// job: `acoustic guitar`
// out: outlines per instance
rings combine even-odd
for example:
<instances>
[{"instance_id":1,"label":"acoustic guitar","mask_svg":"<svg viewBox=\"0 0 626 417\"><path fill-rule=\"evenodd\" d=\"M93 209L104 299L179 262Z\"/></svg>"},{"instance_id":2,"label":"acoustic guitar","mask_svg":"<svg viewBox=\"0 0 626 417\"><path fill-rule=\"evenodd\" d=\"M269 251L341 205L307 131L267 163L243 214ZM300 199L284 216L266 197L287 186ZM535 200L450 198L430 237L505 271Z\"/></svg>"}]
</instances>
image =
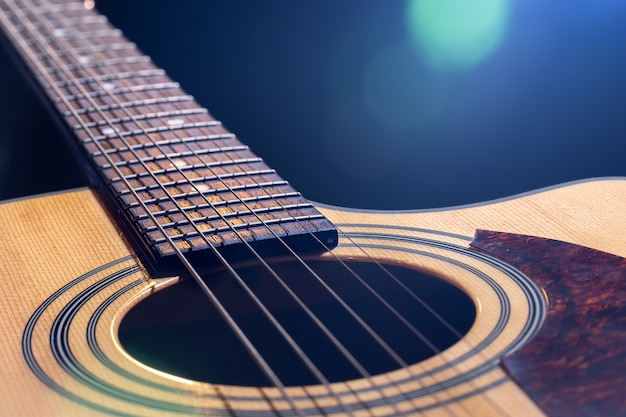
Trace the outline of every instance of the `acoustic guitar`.
<instances>
[{"instance_id":1,"label":"acoustic guitar","mask_svg":"<svg viewBox=\"0 0 626 417\"><path fill-rule=\"evenodd\" d=\"M0 208L0 347L0 416L302 416L325 415L370 416L625 416L626 350L626 178L606 178L577 182L489 203L443 210L384 212L343 209L307 201L161 71L87 2L67 0L1 0L0 23L6 44L54 116L93 180L94 187L1 203Z\"/></svg>"}]
</instances>

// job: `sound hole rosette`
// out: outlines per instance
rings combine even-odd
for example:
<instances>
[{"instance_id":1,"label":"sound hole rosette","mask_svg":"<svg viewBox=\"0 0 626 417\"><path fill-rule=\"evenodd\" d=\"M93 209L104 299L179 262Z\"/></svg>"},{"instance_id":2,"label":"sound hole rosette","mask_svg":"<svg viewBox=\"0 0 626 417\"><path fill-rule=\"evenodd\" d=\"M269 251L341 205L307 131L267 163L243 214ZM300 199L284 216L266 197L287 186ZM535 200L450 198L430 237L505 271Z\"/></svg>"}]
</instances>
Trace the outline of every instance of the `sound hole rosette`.
<instances>
[{"instance_id":1,"label":"sound hole rosette","mask_svg":"<svg viewBox=\"0 0 626 417\"><path fill-rule=\"evenodd\" d=\"M176 283L176 279L164 280L157 285L146 279L132 258L125 258L90 272L74 280L48 298L32 316L24 333L23 344L25 358L37 377L60 394L91 408L119 415L167 415L171 413L220 413L226 409L237 410L237 414L281 411L288 415L293 412L277 389L219 385L183 379L147 366L126 353L119 342L117 331L125 312L155 291ZM452 283L467 293L475 302L477 314L474 324L464 338L437 356L411 366L372 377L371 381L355 380L332 383L332 392L353 409L384 407L391 401L406 409L425 410L481 393L504 382L500 374L491 372L498 364L500 358L526 342L538 329L545 315L545 300L541 291L523 273L489 256L467 249L470 238L429 230L379 226L359 227L342 226L345 234L334 254L345 260L371 256L384 263L394 263L428 272ZM287 391L294 399L297 406L306 413L340 412L339 402L324 386L311 385L302 387L288 387Z\"/></svg>"}]
</instances>

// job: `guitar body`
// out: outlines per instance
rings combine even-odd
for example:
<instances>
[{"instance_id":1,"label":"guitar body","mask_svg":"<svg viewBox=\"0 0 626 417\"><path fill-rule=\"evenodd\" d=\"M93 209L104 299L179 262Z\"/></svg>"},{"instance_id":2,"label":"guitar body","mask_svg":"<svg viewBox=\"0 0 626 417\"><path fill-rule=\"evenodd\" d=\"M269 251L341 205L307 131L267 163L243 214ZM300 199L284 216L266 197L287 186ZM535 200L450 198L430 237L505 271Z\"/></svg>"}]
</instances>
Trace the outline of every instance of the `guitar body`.
<instances>
[{"instance_id":1,"label":"guitar body","mask_svg":"<svg viewBox=\"0 0 626 417\"><path fill-rule=\"evenodd\" d=\"M0 307L0 416L230 416L234 417L343 415L350 416L548 416L553 417L626 416L626 403L620 390L626 383L626 178L582 181L495 202L453 209L410 212L369 212L330 207L308 201L199 104L94 9L94 1L58 0L1 0L0 33L5 46L50 111L95 187L0 204L0 280L3 298Z\"/></svg>"},{"instance_id":2,"label":"guitar body","mask_svg":"<svg viewBox=\"0 0 626 417\"><path fill-rule=\"evenodd\" d=\"M141 300L178 283L178 278L151 278L95 192L87 189L3 203L0 207L0 271L3 299L0 308L2 343L0 390L0 416L87 416L246 415L294 415L293 410L275 387L248 387L193 381L160 371L131 357L119 343L117 330L125 314ZM325 385L289 386L285 389L305 414L344 414L337 398L357 415L494 416L507 415L538 416L544 413L521 387L512 370L504 371L501 361L514 351L534 344L536 334L542 334L557 306L551 303L563 294L551 294L532 278L469 246L476 229L487 229L555 239L626 257L626 179L604 179L576 183L487 204L437 211L403 212L367 212L346 210L321 205L317 207L339 230L339 245L329 253L320 255L322 259L361 259L426 271L461 288L476 304L476 320L467 334L453 346L422 362L375 376L330 384L332 396ZM590 408L581 415L599 415L601 408ZM567 313L572 317L585 317L576 307ZM574 305L582 309L589 301L576 299ZM583 356L580 361L594 363L593 357ZM561 415L574 415L566 407Z\"/></svg>"}]
</instances>

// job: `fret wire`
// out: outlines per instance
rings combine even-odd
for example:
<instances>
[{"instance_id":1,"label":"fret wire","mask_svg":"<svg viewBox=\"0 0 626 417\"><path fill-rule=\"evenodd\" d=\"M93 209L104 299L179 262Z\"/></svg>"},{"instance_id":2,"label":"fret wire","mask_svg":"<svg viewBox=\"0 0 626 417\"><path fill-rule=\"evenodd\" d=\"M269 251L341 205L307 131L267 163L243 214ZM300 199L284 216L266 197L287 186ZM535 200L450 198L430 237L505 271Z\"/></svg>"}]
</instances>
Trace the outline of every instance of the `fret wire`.
<instances>
[{"instance_id":1,"label":"fret wire","mask_svg":"<svg viewBox=\"0 0 626 417\"><path fill-rule=\"evenodd\" d=\"M79 54L96 53L115 51L137 50L137 46L133 43L129 42L122 42L118 43L110 44L95 45L86 47L78 48L74 48L74 51ZM59 51L58 55L62 57L72 54L68 51ZM42 52L34 54L35 57L39 59L44 57L46 54Z\"/></svg>"},{"instance_id":2,"label":"fret wire","mask_svg":"<svg viewBox=\"0 0 626 417\"><path fill-rule=\"evenodd\" d=\"M159 226L155 226L149 219L139 221L135 224L140 227L139 234L149 235L155 232L154 240L156 245L163 242L162 238L163 230L171 232L176 230L179 240L185 240L189 237L193 237L210 234L219 236L225 232L234 231L228 229L251 229L266 226L273 223L295 223L300 220L324 219L322 215L316 212L314 207L300 207L296 205L292 209L292 214L281 217L272 216L270 211L280 211L284 214L284 209L278 208L266 208L262 210L252 211L242 210L238 212L225 213L223 217L218 215L209 215L196 218L192 221L181 219L184 215L178 212L165 214L153 214L163 220ZM264 214L270 214L271 218L260 220L257 219ZM197 223L202 223L202 228L198 232ZM214 224L223 225L210 228ZM229 221L231 218L236 221Z\"/></svg>"},{"instance_id":3,"label":"fret wire","mask_svg":"<svg viewBox=\"0 0 626 417\"><path fill-rule=\"evenodd\" d=\"M88 32L81 32L80 36L76 36L72 37L72 41L87 40L102 40L106 38L121 38L122 32L118 29L107 29L103 30ZM31 45L35 43L50 45L64 41L65 37L60 34L62 32L59 32L59 35L51 35L39 37L40 41L30 41Z\"/></svg>"},{"instance_id":4,"label":"fret wire","mask_svg":"<svg viewBox=\"0 0 626 417\"><path fill-rule=\"evenodd\" d=\"M249 158L242 158L235 160L222 161L222 160L206 163L182 166L177 166L165 169L159 170L158 173L172 173L180 171L187 171L195 169L243 164L250 164L264 161L259 157L251 157ZM175 159L184 155L176 154L159 154L159 155L141 159L140 161L145 163ZM138 163L138 160L130 160L126 159L115 164L117 167L128 166ZM227 153L222 151L217 152L210 149L205 152L193 153L194 156L215 154L216 153ZM145 176L145 173L136 174L136 175ZM274 173L276 170L269 170ZM233 175L239 173L232 173Z\"/></svg>"},{"instance_id":5,"label":"fret wire","mask_svg":"<svg viewBox=\"0 0 626 417\"><path fill-rule=\"evenodd\" d=\"M171 139L154 141L155 145L163 145L196 144L205 141L214 142L222 140L234 141L236 138L234 134L229 132L227 133L221 133L210 135L191 136L182 138L178 137ZM212 153L223 152L232 152L249 151L249 147L247 145L239 144L240 145L226 146L221 146L218 148L206 148L207 153Z\"/></svg>"},{"instance_id":6,"label":"fret wire","mask_svg":"<svg viewBox=\"0 0 626 417\"><path fill-rule=\"evenodd\" d=\"M207 110L203 108L193 108L187 109L150 113L136 116L134 120L129 117L125 117L114 119L110 119L110 123L117 124L125 122L131 122L135 120L160 119L167 117L178 116L193 115L197 115L206 114ZM85 124L89 128L101 126L107 123L103 120L96 122L91 122ZM77 130L82 129L82 126L78 125L74 125L74 129Z\"/></svg>"},{"instance_id":7,"label":"fret wire","mask_svg":"<svg viewBox=\"0 0 626 417\"><path fill-rule=\"evenodd\" d=\"M128 78L138 78L162 76L166 73L161 69L149 69L151 70L146 70L131 72L105 74L94 77L85 77L70 81L61 82L56 84L59 87L65 87L69 85L74 85L78 84L82 85L105 81L109 81L120 80Z\"/></svg>"},{"instance_id":8,"label":"fret wire","mask_svg":"<svg viewBox=\"0 0 626 417\"><path fill-rule=\"evenodd\" d=\"M284 330L280 324L276 320L273 316L263 305L259 303L254 293L250 292L249 296L253 298L264 312L267 318L274 323L275 328L280 331L283 336L298 353L301 359L304 360L307 365L312 372L317 375L321 382L323 382L327 388L329 392L332 392L332 388L305 354ZM220 258L221 256L199 229L195 229L206 239L212 251L213 249ZM351 410L342 403L339 397L335 395L346 412L351 414ZM247 288L245 284L234 270L232 270L234 276ZM278 379L276 379L276 386L280 388L282 387L281 391L284 392L284 388ZM205 291L210 298L213 298L208 286ZM295 404L292 399L287 396L288 401L295 407ZM181 252L177 250L177 254L181 259L184 259ZM274 373L268 368L268 377ZM202 286L203 283L200 277L198 276L198 280ZM236 233L238 234L237 229L231 229ZM248 247L249 245L245 240L243 241ZM170 240L168 235L166 233L165 237ZM175 199L173 203L177 204ZM219 303L216 298L215 302ZM259 355L259 359L263 359ZM225 266L229 267L227 264ZM297 410L296 406L295 410Z\"/></svg>"},{"instance_id":9,"label":"fret wire","mask_svg":"<svg viewBox=\"0 0 626 417\"><path fill-rule=\"evenodd\" d=\"M212 302L220 314L229 324L231 328L247 349L251 353L253 358L264 372L268 378L276 387L298 415L304 417L303 413L297 406L293 398L287 394L284 386L250 341L223 306L204 282L200 276L178 249L174 241L165 233L166 238L175 251L176 255L181 261L192 275L203 291ZM216 256L233 275L238 277L238 275L215 248L209 243L209 247L213 249ZM22 49L26 52L28 49Z\"/></svg>"},{"instance_id":10,"label":"fret wire","mask_svg":"<svg viewBox=\"0 0 626 417\"><path fill-rule=\"evenodd\" d=\"M243 201L248 202L254 202L261 201L269 199L277 199L284 198L288 200L292 197L299 195L297 192L291 192L289 193L276 194L257 196L253 196L245 198L228 200L224 200L216 202L212 202L211 205L207 204L207 203L185 207L184 208L185 211L199 211L205 208L219 207L231 205L235 203ZM139 220L149 217L146 213L139 213L134 217ZM159 212L153 212L154 215L158 215L169 212L171 210L163 210Z\"/></svg>"},{"instance_id":11,"label":"fret wire","mask_svg":"<svg viewBox=\"0 0 626 417\"><path fill-rule=\"evenodd\" d=\"M85 16L78 18L72 18L72 17L55 20L55 27L63 28L69 26L79 26L84 25L101 24L109 22L106 17L100 15L98 16ZM35 21L31 21L31 25L32 25L34 29L39 30L45 27L44 25L39 22ZM17 32L22 32L28 30L23 24L13 25ZM26 17L30 15L22 14L17 14L13 16L17 18L21 16Z\"/></svg>"},{"instance_id":12,"label":"fret wire","mask_svg":"<svg viewBox=\"0 0 626 417\"><path fill-rule=\"evenodd\" d=\"M222 179L226 180L248 175L273 175L279 177L273 169L266 168L253 171L242 171L225 173L214 176L193 177L190 181L196 183L205 180ZM164 176L171 174L182 174L186 171L190 171L194 170L190 167L189 169L180 169L172 168L168 170L153 171L155 175ZM126 175L122 178L129 180L135 180L139 178L152 177L144 172L143 172ZM186 180L180 180L182 181L159 182L165 187L180 184L185 184L189 182ZM114 177L112 178L107 178L112 182L119 181L121 177ZM201 166L212 172L214 172L208 164ZM236 165L236 163L226 162L224 166ZM150 189L159 187L158 185L147 187ZM261 166L266 167L266 165L262 162ZM220 166L216 164L212 167ZM130 167L135 165L126 165Z\"/></svg>"},{"instance_id":13,"label":"fret wire","mask_svg":"<svg viewBox=\"0 0 626 417\"><path fill-rule=\"evenodd\" d=\"M279 200L278 194L270 194L272 195L254 196L243 199L238 199L224 200L212 203L211 205L205 203L197 205L191 205L183 209L186 211L195 211L207 218L212 217L218 218L211 214L204 214L207 209L211 210L216 207L228 206L226 207L234 206L243 202L258 203L268 199ZM169 215L178 213L178 209L168 208L168 204L161 205L156 203L150 206L156 209L150 213L155 216ZM143 213L138 213L136 217L137 221L150 220L150 215ZM284 197L284 200L288 202L293 193L283 193ZM300 208L311 207L311 203L299 203ZM287 202L283 206L289 205ZM281 206L273 206L277 208ZM261 207L258 209L265 208L266 207Z\"/></svg>"},{"instance_id":14,"label":"fret wire","mask_svg":"<svg viewBox=\"0 0 626 417\"><path fill-rule=\"evenodd\" d=\"M178 199L190 196L198 196L202 197L206 195L215 194L231 191L239 191L269 187L289 186L288 182L284 180L272 181L254 184L244 184L236 186L226 187L187 193L172 194L173 199ZM158 201L169 201L170 197L168 196L152 200L145 200L149 202ZM120 195L128 194L131 192L127 190L120 193ZM206 203L210 204L212 203L208 202Z\"/></svg>"},{"instance_id":15,"label":"fret wire","mask_svg":"<svg viewBox=\"0 0 626 417\"><path fill-rule=\"evenodd\" d=\"M112 51L104 53L97 53L90 55L84 54L79 56L76 64L74 57L70 55L66 55L59 57L59 61L64 62L69 70L73 74L86 71L87 68L92 68L98 72L105 71L109 72L113 68L117 68L113 71L117 72L119 68L128 67L134 65L144 65L149 64L149 60L139 54L138 51L130 49L124 49L116 52ZM58 75L56 63L52 63L49 68ZM46 56L39 61L46 62L50 58Z\"/></svg>"},{"instance_id":16,"label":"fret wire","mask_svg":"<svg viewBox=\"0 0 626 417\"><path fill-rule=\"evenodd\" d=\"M200 141L215 141L219 139L231 139L234 135L230 134L221 134L202 136L195 136L181 139L157 141L149 143L141 143L136 145L132 145L128 148L125 147L121 148L107 150L106 153L109 154L117 153L131 149L149 149L158 145L165 146L182 144L186 141L196 143ZM201 149L206 154L228 152L234 152L247 151L250 149L245 145L239 145L237 146L211 148ZM96 157L103 155L98 152L91 153ZM107 168L111 165L98 165L103 168ZM118 164L123 164L123 160Z\"/></svg>"},{"instance_id":17,"label":"fret wire","mask_svg":"<svg viewBox=\"0 0 626 417\"><path fill-rule=\"evenodd\" d=\"M203 200L210 195L206 191L204 196L198 192L194 193L188 193L175 195L174 197L178 199L185 199L188 201L198 198ZM166 196L144 200L147 205L161 204L170 202L172 200ZM288 184L285 182L281 183L272 183L262 184L265 188L271 187L275 187L275 191ZM128 210L140 207L140 203L131 200L125 203ZM292 191L273 192L266 195L289 195L293 197ZM247 191L253 192L260 189L260 187L248 187L240 186L242 187L237 187L240 191L245 189ZM212 194L222 194L227 192L230 190L223 188L219 190L215 190ZM123 201L127 193L123 193L119 196ZM216 203L203 203L211 206ZM241 198L237 198L236 201L241 201ZM195 206L202 207L201 205L197 205Z\"/></svg>"},{"instance_id":18,"label":"fret wire","mask_svg":"<svg viewBox=\"0 0 626 417\"><path fill-rule=\"evenodd\" d=\"M77 101L86 98L77 90L76 85L80 85L89 92L89 96L100 99L106 98L107 95L114 94L120 97L128 96L133 90L126 88L120 88L119 83L119 78L108 76L105 83L104 77L97 77L101 80L85 77L81 78L80 82L74 83L68 83L67 80L56 83L56 86L60 88L65 92L64 96L70 101ZM178 83L173 83L162 74L151 71L144 71L143 73L132 78L136 85L132 88L135 90L143 90L145 94L149 94L148 91L170 89L176 93L180 91ZM164 91L159 96L173 96L169 91L166 95ZM176 104L172 108L177 109Z\"/></svg>"},{"instance_id":19,"label":"fret wire","mask_svg":"<svg viewBox=\"0 0 626 417\"><path fill-rule=\"evenodd\" d=\"M199 147L193 151L180 149L189 149L185 143L162 144L158 147L167 150L166 155L174 159L184 161L179 164L181 169L187 170L191 167L198 169L209 166L214 167L226 166L234 163L249 164L263 163L262 159L251 152L248 148L236 146L227 146L227 144L236 143L232 138L213 138L210 143L204 145L212 145L215 147L202 149L198 142L188 142ZM145 148L144 150L148 156L144 157L151 162L159 162L163 158L158 154L152 155L153 148ZM230 154L233 154L235 159L225 160L222 159ZM193 161L203 161L199 163ZM167 168L166 171L172 171Z\"/></svg>"},{"instance_id":20,"label":"fret wire","mask_svg":"<svg viewBox=\"0 0 626 417\"><path fill-rule=\"evenodd\" d=\"M115 52L119 55L124 53L135 52L139 53L138 48L131 42L125 41L125 39L119 36L113 37L104 37L91 39L88 46L78 46L83 44L71 38L65 39L72 51L81 55L89 53L102 54ZM66 46L60 47L59 39L56 36L54 40L44 45L53 49L61 59L65 59L73 53ZM49 54L43 49L43 45L36 41L32 41L29 45L33 52L33 55L39 59L45 59ZM93 31L93 28L88 29Z\"/></svg>"},{"instance_id":21,"label":"fret wire","mask_svg":"<svg viewBox=\"0 0 626 417\"><path fill-rule=\"evenodd\" d=\"M211 235L218 236L223 232L232 231L239 234L239 229L251 229L257 226L266 230L268 225L281 223L286 221L290 221L296 223L300 221L309 221L315 219L322 219L325 217L319 213L314 215L296 216L291 216L287 218L276 218L265 220L258 220L253 222L238 224L232 224L219 217L217 218L227 225L211 229L199 231L195 226L193 231L172 236L167 233L162 233L162 230L156 230L159 237L154 239L156 245L167 241L166 235L180 241L189 237L199 236L205 239L208 231Z\"/></svg>"},{"instance_id":22,"label":"fret wire","mask_svg":"<svg viewBox=\"0 0 626 417\"><path fill-rule=\"evenodd\" d=\"M103 15L86 15L78 11L70 11L65 13L58 18L55 18L50 26L56 28L65 28L69 26L80 27L84 26L86 24L108 23L108 18ZM36 30L40 30L46 26L37 19L37 16L29 13L18 12L13 14L14 17L20 18L24 18L29 22L31 27ZM14 26L19 33L24 28L23 24Z\"/></svg>"},{"instance_id":23,"label":"fret wire","mask_svg":"<svg viewBox=\"0 0 626 417\"><path fill-rule=\"evenodd\" d=\"M83 11L85 7L81 4L68 2L61 4L47 4L38 6L34 4L34 7L22 9L18 7L19 13L26 15L34 15L48 13L53 13L79 11ZM13 10L12 13L16 13Z\"/></svg>"},{"instance_id":24,"label":"fret wire","mask_svg":"<svg viewBox=\"0 0 626 417\"><path fill-rule=\"evenodd\" d=\"M88 77L78 78L73 81L62 81L54 85L61 88L76 84L85 85L105 81L115 81L128 78L132 79L137 78L159 77L164 75L165 71L158 69L152 69L148 70L109 74L105 74L94 77Z\"/></svg>"},{"instance_id":25,"label":"fret wire","mask_svg":"<svg viewBox=\"0 0 626 417\"><path fill-rule=\"evenodd\" d=\"M48 46L54 50L59 42L60 38L61 37L52 35L53 36L45 36L46 42L40 41L36 39L31 39L25 38L24 41L27 47L34 48L32 55L39 57L42 52L36 49L44 45ZM103 33L101 31L100 36L89 38L90 46L84 48L90 48L102 46L106 46L108 44L116 44L121 38L118 33L111 32ZM71 45L79 43L77 39L70 38L66 38L65 41ZM55 50L60 53L62 57L67 55L67 50L57 49Z\"/></svg>"},{"instance_id":26,"label":"fret wire","mask_svg":"<svg viewBox=\"0 0 626 417\"><path fill-rule=\"evenodd\" d=\"M88 113L106 111L118 109L120 110L138 107L144 107L156 104L167 104L185 102L194 102L194 97L190 95L184 95L180 96L163 97L145 100L137 100L119 103L113 103L108 105L96 107L91 107L77 110L75 115L80 115ZM64 112L65 117L70 117L73 113Z\"/></svg>"},{"instance_id":27,"label":"fret wire","mask_svg":"<svg viewBox=\"0 0 626 417\"><path fill-rule=\"evenodd\" d=\"M149 85L135 85L137 86L121 89L101 90L89 92L87 96L92 98L96 98L109 95L113 95L128 94L141 91L158 91L168 89L179 89L179 84L174 82L167 83L161 83ZM86 98L84 95L80 94L66 96L67 101L74 101ZM53 101L60 102L60 98L57 98Z\"/></svg>"},{"instance_id":28,"label":"fret wire","mask_svg":"<svg viewBox=\"0 0 626 417\"><path fill-rule=\"evenodd\" d=\"M101 134L96 136L89 133L89 137L82 140L83 144L100 142L105 139L110 138L114 138L123 139L128 137L132 137L136 138L139 135L149 135L153 133L179 131L184 131L189 129L213 127L220 126L221 123L217 121L208 121L206 122L197 122L174 127L170 126L161 126L149 128L142 128L131 131L126 131L118 132L114 125L108 122L105 126L109 126L105 129L112 129L111 134ZM87 128L83 128L81 131L87 132L91 131ZM128 148L132 151L135 150L131 147Z\"/></svg>"},{"instance_id":29,"label":"fret wire","mask_svg":"<svg viewBox=\"0 0 626 417\"><path fill-rule=\"evenodd\" d=\"M228 213L223 213L221 216L216 214L201 217L190 220L182 220L180 221L162 224L162 223L158 226L152 225L143 229L146 231L158 231L159 227L167 228L173 226L179 226L214 220L225 220L231 218L237 218L249 215L255 215L272 212L273 211L284 211L286 207L294 211L305 208L313 208L314 206L310 203L303 203L299 204L295 204L282 206L267 207L251 210L244 210ZM165 211L161 212L154 212L153 215L157 216L161 216L169 214L180 214L176 208L169 213ZM286 217L284 218L275 218L263 221L267 222L282 222L291 217ZM244 228L253 223L247 222L235 226L237 227ZM305 216L308 218L321 218L323 215L316 214ZM259 225L263 223L261 221L257 221ZM208 231L204 230L201 232L205 233ZM294 218L296 216L290 216Z\"/></svg>"},{"instance_id":30,"label":"fret wire","mask_svg":"<svg viewBox=\"0 0 626 417\"><path fill-rule=\"evenodd\" d=\"M103 68L101 67L109 68L118 65L141 64L148 63L152 62L150 58L144 55L144 56L121 58L117 59L113 59L106 61L100 61L89 64L90 63L85 64L81 63L71 65L66 67L64 71L88 70L94 68ZM60 69L50 67L52 68L46 68L49 74L57 73Z\"/></svg>"},{"instance_id":31,"label":"fret wire","mask_svg":"<svg viewBox=\"0 0 626 417\"><path fill-rule=\"evenodd\" d=\"M61 31L55 36L53 35L47 43L40 43L34 40L28 45L32 49L34 56L40 59L48 57L44 48L50 48L55 51L58 58L65 59L73 54L82 55L86 53L107 53L116 51L118 55L123 53L139 51L133 43L126 41L122 36L104 36L90 40L89 45L85 46L79 41L69 37L60 36ZM89 24L83 31L102 32ZM101 27L108 27L104 22ZM63 29L57 29L58 32Z\"/></svg>"},{"instance_id":32,"label":"fret wire","mask_svg":"<svg viewBox=\"0 0 626 417\"><path fill-rule=\"evenodd\" d=\"M204 181L205 183L218 182L228 183L229 179L235 180L239 177L246 177L245 175L237 174L232 174L231 178L224 176L224 180L217 177L210 177L189 181L186 180L178 182L162 182L158 184L135 187L138 192L151 192L160 190L163 188L167 189L169 195L176 196L182 196L195 195L194 191L182 191L178 193L174 192L172 189L182 186L200 184ZM257 187L256 183L252 184L239 182L240 183L227 184L227 188L216 188L208 190L201 190L203 196L207 196L211 195L220 194L224 192L229 192L236 191L238 187L243 187L251 185L253 189ZM264 184L268 186L277 186L276 181L262 181L258 184ZM110 181L111 186L115 188L117 185L116 181ZM119 195L124 194L123 190L116 190ZM240 190L247 190L251 187L246 188L240 188ZM132 182L132 178L127 181Z\"/></svg>"},{"instance_id":33,"label":"fret wire","mask_svg":"<svg viewBox=\"0 0 626 417\"><path fill-rule=\"evenodd\" d=\"M244 172L239 172L224 174L220 174L220 176L206 177L195 178L190 181L184 180L179 181L163 182L161 181L159 184L149 185L138 187L133 187L138 191L150 191L164 188L168 189L172 187L183 185L214 181L226 181L229 179L235 179L241 177L251 177L257 175L259 176L269 174L275 174L275 170L267 170L263 171L250 171L250 173ZM121 179L119 177L114 179L110 179L110 184L114 184ZM129 181L136 180L131 176L124 177ZM211 190L203 191L203 193L210 194Z\"/></svg>"}]
</instances>

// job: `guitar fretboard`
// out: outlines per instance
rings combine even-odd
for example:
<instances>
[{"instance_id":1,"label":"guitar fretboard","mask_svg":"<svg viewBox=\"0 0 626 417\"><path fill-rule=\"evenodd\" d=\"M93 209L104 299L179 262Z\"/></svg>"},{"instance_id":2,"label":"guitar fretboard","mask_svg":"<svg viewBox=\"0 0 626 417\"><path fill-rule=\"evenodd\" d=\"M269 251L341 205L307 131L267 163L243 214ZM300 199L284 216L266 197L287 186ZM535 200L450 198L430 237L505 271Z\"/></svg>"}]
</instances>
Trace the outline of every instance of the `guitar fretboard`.
<instances>
[{"instance_id":1,"label":"guitar fretboard","mask_svg":"<svg viewBox=\"0 0 626 417\"><path fill-rule=\"evenodd\" d=\"M197 252L212 246L220 247L279 238L287 240L321 240L331 248L336 243L336 233L332 225L305 199L198 104L107 21L105 17L85 7L82 2L63 0L24 0L0 2L0 22L4 32L31 73L99 175L107 191L155 262L178 251Z\"/></svg>"}]
</instances>

